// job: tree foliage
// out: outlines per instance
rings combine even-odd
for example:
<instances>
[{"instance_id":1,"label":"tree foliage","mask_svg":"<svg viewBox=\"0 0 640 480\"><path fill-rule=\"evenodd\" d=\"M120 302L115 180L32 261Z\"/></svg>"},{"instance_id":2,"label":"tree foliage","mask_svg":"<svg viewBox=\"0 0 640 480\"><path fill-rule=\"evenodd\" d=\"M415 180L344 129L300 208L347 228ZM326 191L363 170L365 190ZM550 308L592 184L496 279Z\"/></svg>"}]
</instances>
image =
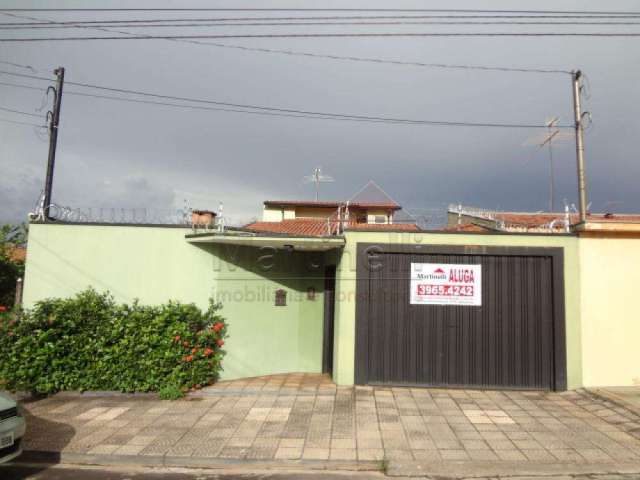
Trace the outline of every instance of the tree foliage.
<instances>
[{"instance_id":1,"label":"tree foliage","mask_svg":"<svg viewBox=\"0 0 640 480\"><path fill-rule=\"evenodd\" d=\"M15 299L16 280L24 275L24 263L13 258L12 253L17 246L22 246L26 243L28 230L26 224L16 225L6 224L0 227L0 307L11 307Z\"/></svg>"}]
</instances>

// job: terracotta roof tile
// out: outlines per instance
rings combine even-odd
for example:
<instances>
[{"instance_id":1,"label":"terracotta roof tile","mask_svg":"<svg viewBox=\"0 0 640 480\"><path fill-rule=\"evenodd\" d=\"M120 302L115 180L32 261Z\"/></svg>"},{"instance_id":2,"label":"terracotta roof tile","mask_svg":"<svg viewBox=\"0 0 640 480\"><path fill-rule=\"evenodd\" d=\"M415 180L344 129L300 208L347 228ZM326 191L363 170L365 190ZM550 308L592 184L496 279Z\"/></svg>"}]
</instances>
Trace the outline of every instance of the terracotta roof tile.
<instances>
[{"instance_id":1,"label":"terracotta roof tile","mask_svg":"<svg viewBox=\"0 0 640 480\"><path fill-rule=\"evenodd\" d=\"M311 236L324 236L328 235L328 228L326 220L305 219L290 219L277 222L267 222L261 221L252 223L245 226L246 229L259 232Z\"/></svg>"},{"instance_id":2,"label":"terracotta roof tile","mask_svg":"<svg viewBox=\"0 0 640 480\"><path fill-rule=\"evenodd\" d=\"M268 200L263 202L265 206L298 207L338 208L340 206L346 206L346 202L342 201L307 201L285 200ZM402 207L394 202L350 202L348 207L355 208L386 208L396 210L400 209Z\"/></svg>"},{"instance_id":3,"label":"terracotta roof tile","mask_svg":"<svg viewBox=\"0 0 640 480\"><path fill-rule=\"evenodd\" d=\"M329 235L327 221L326 219L291 219L278 222L267 222L261 221L248 224L243 228L258 232L296 235L315 236L325 236ZM417 225L413 224L400 223L396 224L364 224L354 223L346 227L347 230L388 231L418 231L421 229ZM331 222L331 226L332 234L334 234L337 227L337 222Z\"/></svg>"},{"instance_id":4,"label":"terracotta roof tile","mask_svg":"<svg viewBox=\"0 0 640 480\"><path fill-rule=\"evenodd\" d=\"M352 224L347 227L347 230L357 230L380 231L420 231L420 228L415 224L405 223L383 224L361 223L355 223L357 224Z\"/></svg>"},{"instance_id":5,"label":"terracotta roof tile","mask_svg":"<svg viewBox=\"0 0 640 480\"><path fill-rule=\"evenodd\" d=\"M459 232L486 232L490 231L490 229L474 224L466 223L468 224L463 224L451 226L448 226L442 229L442 231Z\"/></svg>"}]
</instances>

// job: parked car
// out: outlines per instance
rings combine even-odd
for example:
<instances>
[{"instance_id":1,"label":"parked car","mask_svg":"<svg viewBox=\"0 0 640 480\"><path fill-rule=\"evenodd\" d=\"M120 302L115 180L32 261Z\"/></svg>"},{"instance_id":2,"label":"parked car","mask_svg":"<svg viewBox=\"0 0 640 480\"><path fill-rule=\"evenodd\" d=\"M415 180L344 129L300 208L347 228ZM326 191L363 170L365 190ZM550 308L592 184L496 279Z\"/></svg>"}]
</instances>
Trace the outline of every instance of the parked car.
<instances>
[{"instance_id":1,"label":"parked car","mask_svg":"<svg viewBox=\"0 0 640 480\"><path fill-rule=\"evenodd\" d=\"M4 393L0 392L0 464L11 460L22 454L22 447L21 442L25 432L26 425L25 420L16 401Z\"/></svg>"}]
</instances>

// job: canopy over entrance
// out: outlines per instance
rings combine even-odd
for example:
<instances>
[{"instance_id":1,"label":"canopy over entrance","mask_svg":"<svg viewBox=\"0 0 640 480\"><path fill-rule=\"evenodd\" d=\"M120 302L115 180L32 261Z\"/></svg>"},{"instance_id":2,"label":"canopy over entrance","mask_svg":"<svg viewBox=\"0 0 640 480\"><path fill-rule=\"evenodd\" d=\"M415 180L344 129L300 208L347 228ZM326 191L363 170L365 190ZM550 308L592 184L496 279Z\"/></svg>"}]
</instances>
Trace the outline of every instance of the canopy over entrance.
<instances>
[{"instance_id":1,"label":"canopy over entrance","mask_svg":"<svg viewBox=\"0 0 640 480\"><path fill-rule=\"evenodd\" d=\"M209 232L189 234L185 236L186 240L190 243L224 244L241 245L257 247L268 247L285 250L306 251L326 251L344 247L345 241L343 237L339 236L324 237L310 236L297 236L270 234L265 234L236 230L238 231L216 232Z\"/></svg>"}]
</instances>

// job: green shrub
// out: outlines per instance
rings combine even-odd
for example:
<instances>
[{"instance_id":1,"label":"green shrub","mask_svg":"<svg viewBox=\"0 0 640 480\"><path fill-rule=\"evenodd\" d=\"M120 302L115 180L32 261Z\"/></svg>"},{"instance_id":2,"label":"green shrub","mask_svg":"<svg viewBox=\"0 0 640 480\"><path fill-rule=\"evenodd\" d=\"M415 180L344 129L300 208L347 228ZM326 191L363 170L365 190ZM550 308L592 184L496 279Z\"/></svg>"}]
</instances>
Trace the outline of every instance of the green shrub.
<instances>
[{"instance_id":1,"label":"green shrub","mask_svg":"<svg viewBox=\"0 0 640 480\"><path fill-rule=\"evenodd\" d=\"M211 302L207 311L203 312L194 305L172 302L159 306L144 306L135 302L130 305L116 303L111 295L90 289L68 299L49 299L38 302L33 309L19 313L9 312L0 314L0 389L28 391L39 394L48 394L66 390L115 390L125 392L155 392L175 388L180 391L208 385L216 381L222 368L221 362L225 352L222 348L226 334L226 325L219 313L220 305Z\"/></svg>"},{"instance_id":2,"label":"green shrub","mask_svg":"<svg viewBox=\"0 0 640 480\"><path fill-rule=\"evenodd\" d=\"M184 392L176 385L169 384L161 387L158 393L160 399L165 400L175 400L184 396Z\"/></svg>"}]
</instances>

